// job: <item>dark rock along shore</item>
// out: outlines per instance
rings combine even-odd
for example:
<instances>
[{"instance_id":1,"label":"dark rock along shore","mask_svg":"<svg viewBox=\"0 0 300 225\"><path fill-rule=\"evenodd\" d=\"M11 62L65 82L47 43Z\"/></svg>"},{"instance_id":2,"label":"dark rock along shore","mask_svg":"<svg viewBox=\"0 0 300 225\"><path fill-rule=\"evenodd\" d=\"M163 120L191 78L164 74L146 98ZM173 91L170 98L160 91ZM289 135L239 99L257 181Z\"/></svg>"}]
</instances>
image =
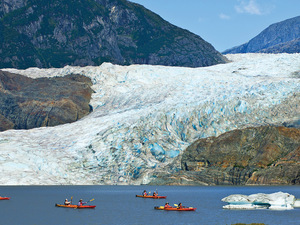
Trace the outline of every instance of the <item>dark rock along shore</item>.
<instances>
[{"instance_id":1,"label":"dark rock along shore","mask_svg":"<svg viewBox=\"0 0 300 225\"><path fill-rule=\"evenodd\" d=\"M300 184L300 129L296 128L278 127L265 126L256 128L249 128L241 130L236 130L225 133L217 137L211 137L198 140L192 144L184 151L181 161L181 171L173 173L163 173L155 174L156 178L150 184L185 185L197 185L201 184L216 185L287 185Z\"/></svg>"}]
</instances>

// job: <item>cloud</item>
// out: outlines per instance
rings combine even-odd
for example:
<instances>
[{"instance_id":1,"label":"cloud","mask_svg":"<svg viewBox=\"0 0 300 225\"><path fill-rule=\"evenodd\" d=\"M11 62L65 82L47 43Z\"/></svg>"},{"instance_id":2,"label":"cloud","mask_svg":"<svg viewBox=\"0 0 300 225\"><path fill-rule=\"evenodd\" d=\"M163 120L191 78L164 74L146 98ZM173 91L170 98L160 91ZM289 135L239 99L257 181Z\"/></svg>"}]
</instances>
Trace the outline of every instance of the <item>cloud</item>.
<instances>
[{"instance_id":1,"label":"cloud","mask_svg":"<svg viewBox=\"0 0 300 225\"><path fill-rule=\"evenodd\" d=\"M230 18L231 17L223 13L221 13L220 15L219 13L219 18L225 20L229 20Z\"/></svg>"},{"instance_id":2,"label":"cloud","mask_svg":"<svg viewBox=\"0 0 300 225\"><path fill-rule=\"evenodd\" d=\"M257 4L255 0L239 0L239 5L237 5L235 6L235 10L239 13L243 13L255 15L262 15L263 13L262 8Z\"/></svg>"}]
</instances>

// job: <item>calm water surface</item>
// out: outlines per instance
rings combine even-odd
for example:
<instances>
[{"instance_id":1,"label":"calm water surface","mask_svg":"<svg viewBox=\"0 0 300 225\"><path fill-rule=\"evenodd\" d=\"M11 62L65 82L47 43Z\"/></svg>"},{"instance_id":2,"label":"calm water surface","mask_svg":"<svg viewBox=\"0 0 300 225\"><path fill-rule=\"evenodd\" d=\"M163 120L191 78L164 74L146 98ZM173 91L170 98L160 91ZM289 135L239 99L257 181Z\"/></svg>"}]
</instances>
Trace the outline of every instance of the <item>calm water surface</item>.
<instances>
[{"instance_id":1,"label":"calm water surface","mask_svg":"<svg viewBox=\"0 0 300 225\"><path fill-rule=\"evenodd\" d=\"M231 194L273 193L279 191L287 192L300 198L300 186L254 186L249 187L239 186L199 186L195 187L177 186L66 186L0 186L0 196L8 196L12 199L8 201L0 201L0 224L9 225L13 224L20 225L34 224L38 225L59 224L89 225L106 224L178 224L217 224L252 223L263 223L273 225L282 225L286 224L293 225L300 225L300 208L284 211L258 210L229 210L221 209L224 204L221 199ZM55 207L55 203L62 203L66 197L70 200L72 195L74 204L81 198L85 201L96 199L90 203L96 205L96 209L75 209ZM167 200L172 205L181 202L186 206L190 206L198 208L195 212L182 212L154 210L154 206L164 205ZM144 189L152 192L157 189L159 195L166 195L168 199L144 199L135 197L136 194L141 194Z\"/></svg>"}]
</instances>

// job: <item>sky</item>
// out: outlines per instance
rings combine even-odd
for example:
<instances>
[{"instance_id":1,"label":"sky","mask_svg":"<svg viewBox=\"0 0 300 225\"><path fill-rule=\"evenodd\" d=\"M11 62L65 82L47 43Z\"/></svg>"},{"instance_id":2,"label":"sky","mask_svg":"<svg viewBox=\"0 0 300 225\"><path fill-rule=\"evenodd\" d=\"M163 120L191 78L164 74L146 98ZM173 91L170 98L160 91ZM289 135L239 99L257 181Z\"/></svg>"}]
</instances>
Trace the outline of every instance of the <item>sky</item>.
<instances>
[{"instance_id":1,"label":"sky","mask_svg":"<svg viewBox=\"0 0 300 225\"><path fill-rule=\"evenodd\" d=\"M177 26L195 33L214 46L216 50L221 52L227 49L243 44L247 42L256 36L270 25L293 17L300 16L300 0L129 0L132 2L138 3L142 5L146 8L159 15L167 21Z\"/></svg>"}]
</instances>

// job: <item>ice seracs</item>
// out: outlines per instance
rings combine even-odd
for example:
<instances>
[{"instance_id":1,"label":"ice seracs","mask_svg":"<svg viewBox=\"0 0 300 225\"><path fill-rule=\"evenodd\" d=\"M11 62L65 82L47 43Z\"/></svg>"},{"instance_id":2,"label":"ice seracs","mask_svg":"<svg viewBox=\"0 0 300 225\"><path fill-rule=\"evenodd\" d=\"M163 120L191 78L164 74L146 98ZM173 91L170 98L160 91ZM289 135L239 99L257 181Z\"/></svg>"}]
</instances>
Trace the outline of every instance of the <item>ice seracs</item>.
<instances>
[{"instance_id":1,"label":"ice seracs","mask_svg":"<svg viewBox=\"0 0 300 225\"><path fill-rule=\"evenodd\" d=\"M299 200L296 199L295 196L288 193L278 192L270 194L261 193L249 195L250 196L239 194L234 194L229 196L222 199L223 202L227 202L229 204L222 207L225 209L260 209L283 210L289 210L294 208L295 207L299 207Z\"/></svg>"}]
</instances>

